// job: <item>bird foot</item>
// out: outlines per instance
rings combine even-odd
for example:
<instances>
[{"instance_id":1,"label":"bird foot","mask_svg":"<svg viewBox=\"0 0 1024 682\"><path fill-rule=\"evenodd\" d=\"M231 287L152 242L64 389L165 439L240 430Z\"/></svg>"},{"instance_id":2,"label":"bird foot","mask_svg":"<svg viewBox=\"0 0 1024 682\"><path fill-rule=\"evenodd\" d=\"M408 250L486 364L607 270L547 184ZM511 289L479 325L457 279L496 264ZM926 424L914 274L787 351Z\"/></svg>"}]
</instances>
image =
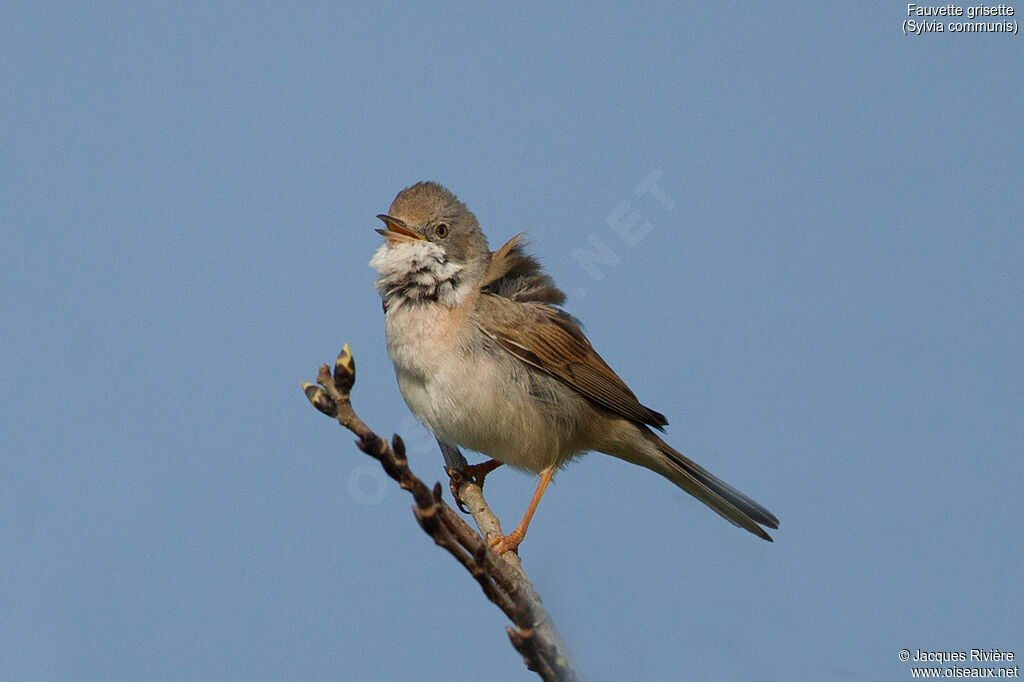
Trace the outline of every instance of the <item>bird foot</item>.
<instances>
[{"instance_id":1,"label":"bird foot","mask_svg":"<svg viewBox=\"0 0 1024 682\"><path fill-rule=\"evenodd\" d=\"M504 552L512 551L518 554L518 547L525 537L525 533L518 528L508 535L502 535L498 534L493 536L488 539L488 543L491 547L493 551L499 555L506 553Z\"/></svg>"},{"instance_id":2,"label":"bird foot","mask_svg":"<svg viewBox=\"0 0 1024 682\"><path fill-rule=\"evenodd\" d=\"M469 513L462 500L459 491L464 481L469 480L475 483L482 490L486 475L503 464L493 459L483 463L472 465L468 465L460 469L455 469L447 466L445 470L449 477L450 490L459 509L464 513Z\"/></svg>"}]
</instances>

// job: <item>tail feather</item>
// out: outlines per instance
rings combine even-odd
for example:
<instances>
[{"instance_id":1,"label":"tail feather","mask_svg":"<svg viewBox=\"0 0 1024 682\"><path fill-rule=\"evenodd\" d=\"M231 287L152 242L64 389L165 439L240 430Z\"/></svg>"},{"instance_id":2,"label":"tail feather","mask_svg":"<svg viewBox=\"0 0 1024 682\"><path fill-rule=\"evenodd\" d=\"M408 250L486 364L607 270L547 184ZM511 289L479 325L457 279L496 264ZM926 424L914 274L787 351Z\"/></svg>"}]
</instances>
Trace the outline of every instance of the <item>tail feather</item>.
<instances>
[{"instance_id":1,"label":"tail feather","mask_svg":"<svg viewBox=\"0 0 1024 682\"><path fill-rule=\"evenodd\" d=\"M644 429L646 439L651 442L664 457L664 466L648 466L671 480L675 484L701 501L729 521L770 542L772 538L761 526L776 529L780 526L778 519L764 507L715 476L694 462L672 448L651 431Z\"/></svg>"}]
</instances>

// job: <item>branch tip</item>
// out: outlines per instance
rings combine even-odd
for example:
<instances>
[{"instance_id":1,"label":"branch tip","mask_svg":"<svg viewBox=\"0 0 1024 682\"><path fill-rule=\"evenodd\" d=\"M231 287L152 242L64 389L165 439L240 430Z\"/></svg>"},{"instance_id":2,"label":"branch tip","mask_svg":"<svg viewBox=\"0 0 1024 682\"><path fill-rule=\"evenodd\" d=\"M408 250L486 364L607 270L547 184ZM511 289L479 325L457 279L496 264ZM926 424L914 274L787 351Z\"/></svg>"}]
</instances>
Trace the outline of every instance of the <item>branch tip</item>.
<instances>
[{"instance_id":1,"label":"branch tip","mask_svg":"<svg viewBox=\"0 0 1024 682\"><path fill-rule=\"evenodd\" d=\"M440 441L453 493L461 508L460 485L473 495L472 515L482 533L476 533L444 500L440 481L430 488L409 469L405 444L400 435L394 434L390 443L375 433L360 420L351 406L349 392L355 382L355 365L350 346L346 343L336 360L332 371L326 363L318 368L317 384L302 382L301 386L309 402L319 411L333 418L357 436L356 446L368 455L378 460L385 472L413 495L415 502L412 510L421 528L440 546L452 555L474 578L489 599L503 611L517 627L506 627L511 642L529 668L546 680L574 680L579 677L567 655L568 649L531 586L516 557L499 557L491 551L486 539L493 533L482 534L484 529L500 531L500 525L482 497L481 480L464 476L450 464L457 462L466 467L465 460L455 447L451 453Z\"/></svg>"},{"instance_id":2,"label":"branch tip","mask_svg":"<svg viewBox=\"0 0 1024 682\"><path fill-rule=\"evenodd\" d=\"M305 382L303 382L302 387L305 394L310 403L319 411L330 416L336 416L337 412L337 405L333 399L328 395L322 387Z\"/></svg>"},{"instance_id":3,"label":"branch tip","mask_svg":"<svg viewBox=\"0 0 1024 682\"><path fill-rule=\"evenodd\" d=\"M339 391L343 394L347 394L355 383L355 366L354 357L348 343L346 343L336 359L334 368L333 377Z\"/></svg>"}]
</instances>

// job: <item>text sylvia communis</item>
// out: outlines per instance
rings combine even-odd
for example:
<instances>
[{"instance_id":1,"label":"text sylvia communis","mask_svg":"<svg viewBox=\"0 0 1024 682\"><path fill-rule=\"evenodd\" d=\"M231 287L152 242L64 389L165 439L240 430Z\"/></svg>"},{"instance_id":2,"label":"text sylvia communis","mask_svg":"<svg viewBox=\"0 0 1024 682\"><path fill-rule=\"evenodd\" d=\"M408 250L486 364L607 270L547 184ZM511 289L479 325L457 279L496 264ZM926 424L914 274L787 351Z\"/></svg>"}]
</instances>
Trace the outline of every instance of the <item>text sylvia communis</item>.
<instances>
[{"instance_id":1,"label":"text sylvia communis","mask_svg":"<svg viewBox=\"0 0 1024 682\"><path fill-rule=\"evenodd\" d=\"M378 216L387 226L377 231L387 239L369 262L379 273L376 284L386 311L386 341L401 393L412 412L445 446L470 448L508 465L540 474L540 482L520 525L511 534L491 540L498 553L518 548L544 490L558 468L587 451L598 451L650 469L663 476L736 525L770 542L771 538L761 526L778 529L778 520L772 513L667 445L649 427L662 430L667 418L645 406L592 348L577 320L557 307L566 299L535 259L524 252L518 235L492 253L473 213L448 190L434 182L420 182L398 193L387 214ZM498 465L482 465L482 472Z\"/></svg>"}]
</instances>

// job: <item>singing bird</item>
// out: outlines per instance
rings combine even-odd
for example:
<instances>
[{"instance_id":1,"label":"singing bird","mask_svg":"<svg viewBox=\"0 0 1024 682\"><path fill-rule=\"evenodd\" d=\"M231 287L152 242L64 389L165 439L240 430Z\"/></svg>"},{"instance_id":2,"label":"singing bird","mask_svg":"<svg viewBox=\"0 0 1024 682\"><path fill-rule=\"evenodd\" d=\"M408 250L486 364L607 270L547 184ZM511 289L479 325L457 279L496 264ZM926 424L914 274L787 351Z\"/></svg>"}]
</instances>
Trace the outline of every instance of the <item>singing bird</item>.
<instances>
[{"instance_id":1,"label":"singing bird","mask_svg":"<svg viewBox=\"0 0 1024 682\"><path fill-rule=\"evenodd\" d=\"M547 485L562 465L589 451L601 452L655 471L698 499L726 519L765 540L772 539L762 527L778 529L778 520L771 512L666 444L650 427L663 431L667 418L642 404L592 347L576 319L560 308L566 298L533 257L524 252L521 233L492 253L474 214L446 188L434 182L420 182L401 191L381 219L387 227L376 230L386 239L369 263L379 272L375 283L385 310L387 348L403 398L415 416L446 446L469 448L493 458L493 463L478 466L481 473L502 463L540 475L540 481L520 525L510 534L490 539L498 554L518 548Z\"/></svg>"}]
</instances>

